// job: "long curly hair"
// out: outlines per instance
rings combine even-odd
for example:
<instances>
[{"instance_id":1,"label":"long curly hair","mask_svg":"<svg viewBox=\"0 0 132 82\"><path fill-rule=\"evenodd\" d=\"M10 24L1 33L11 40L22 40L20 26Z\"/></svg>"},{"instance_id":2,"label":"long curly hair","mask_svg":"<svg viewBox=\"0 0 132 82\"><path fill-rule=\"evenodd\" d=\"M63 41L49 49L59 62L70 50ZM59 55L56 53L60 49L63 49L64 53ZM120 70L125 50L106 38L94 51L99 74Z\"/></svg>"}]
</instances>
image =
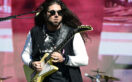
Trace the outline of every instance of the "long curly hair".
<instances>
[{"instance_id":1,"label":"long curly hair","mask_svg":"<svg viewBox=\"0 0 132 82\"><path fill-rule=\"evenodd\" d=\"M40 10L38 15L35 16L35 25L40 26L38 27L42 27L42 26L47 24L47 19L46 14L48 10L48 8L50 5L57 4L61 6L62 10L62 17L63 15L62 23L68 26L76 28L76 27L81 25L81 23L77 16L76 15L72 13L73 12L69 10L63 2L64 1L58 0L44 0L46 1L42 3L38 9Z\"/></svg>"}]
</instances>

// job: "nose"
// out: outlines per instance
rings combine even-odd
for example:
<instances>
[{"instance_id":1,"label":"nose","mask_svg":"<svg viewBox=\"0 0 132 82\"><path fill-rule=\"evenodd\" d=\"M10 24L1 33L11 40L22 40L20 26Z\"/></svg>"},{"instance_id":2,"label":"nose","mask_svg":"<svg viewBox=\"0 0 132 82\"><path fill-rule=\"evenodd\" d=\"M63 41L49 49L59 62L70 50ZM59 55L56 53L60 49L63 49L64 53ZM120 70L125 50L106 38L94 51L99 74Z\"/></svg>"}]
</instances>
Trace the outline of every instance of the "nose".
<instances>
[{"instance_id":1,"label":"nose","mask_svg":"<svg viewBox=\"0 0 132 82\"><path fill-rule=\"evenodd\" d=\"M55 16L59 16L57 11L56 13L55 11Z\"/></svg>"},{"instance_id":2,"label":"nose","mask_svg":"<svg viewBox=\"0 0 132 82\"><path fill-rule=\"evenodd\" d=\"M55 14L55 18L59 18L57 17L59 16L57 12Z\"/></svg>"}]
</instances>

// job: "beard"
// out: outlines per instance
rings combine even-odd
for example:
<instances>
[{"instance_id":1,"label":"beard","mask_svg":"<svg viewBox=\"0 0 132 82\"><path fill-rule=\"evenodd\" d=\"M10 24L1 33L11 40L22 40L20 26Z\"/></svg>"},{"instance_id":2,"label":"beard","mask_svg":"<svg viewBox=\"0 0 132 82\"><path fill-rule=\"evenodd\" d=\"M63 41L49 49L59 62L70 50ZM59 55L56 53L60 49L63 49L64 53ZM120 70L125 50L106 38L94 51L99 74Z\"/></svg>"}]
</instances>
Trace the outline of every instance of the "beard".
<instances>
[{"instance_id":1,"label":"beard","mask_svg":"<svg viewBox=\"0 0 132 82\"><path fill-rule=\"evenodd\" d=\"M48 21L47 23L52 26L54 27L58 27L61 23L61 21L59 22L54 22Z\"/></svg>"}]
</instances>

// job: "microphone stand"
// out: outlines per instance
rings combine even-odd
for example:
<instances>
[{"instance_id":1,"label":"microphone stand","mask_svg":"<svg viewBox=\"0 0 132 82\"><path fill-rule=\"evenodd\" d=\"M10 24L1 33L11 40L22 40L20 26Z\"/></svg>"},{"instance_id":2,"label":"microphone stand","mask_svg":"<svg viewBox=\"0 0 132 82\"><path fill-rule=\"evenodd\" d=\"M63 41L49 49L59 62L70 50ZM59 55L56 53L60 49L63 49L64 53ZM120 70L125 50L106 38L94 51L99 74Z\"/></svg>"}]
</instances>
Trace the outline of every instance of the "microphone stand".
<instances>
[{"instance_id":1,"label":"microphone stand","mask_svg":"<svg viewBox=\"0 0 132 82\"><path fill-rule=\"evenodd\" d=\"M100 75L98 73L96 76L96 82L100 82Z\"/></svg>"},{"instance_id":2,"label":"microphone stand","mask_svg":"<svg viewBox=\"0 0 132 82\"><path fill-rule=\"evenodd\" d=\"M11 19L16 18L19 16L30 14L37 13L37 11L33 11L29 12L17 15L10 16L6 17L0 18L0 21L3 21Z\"/></svg>"},{"instance_id":3,"label":"microphone stand","mask_svg":"<svg viewBox=\"0 0 132 82\"><path fill-rule=\"evenodd\" d=\"M92 76L86 73L85 72L85 76L90 78L92 82L94 82L95 77Z\"/></svg>"},{"instance_id":4,"label":"microphone stand","mask_svg":"<svg viewBox=\"0 0 132 82\"><path fill-rule=\"evenodd\" d=\"M94 82L94 79L96 78L89 76L88 77L92 80L90 81Z\"/></svg>"}]
</instances>

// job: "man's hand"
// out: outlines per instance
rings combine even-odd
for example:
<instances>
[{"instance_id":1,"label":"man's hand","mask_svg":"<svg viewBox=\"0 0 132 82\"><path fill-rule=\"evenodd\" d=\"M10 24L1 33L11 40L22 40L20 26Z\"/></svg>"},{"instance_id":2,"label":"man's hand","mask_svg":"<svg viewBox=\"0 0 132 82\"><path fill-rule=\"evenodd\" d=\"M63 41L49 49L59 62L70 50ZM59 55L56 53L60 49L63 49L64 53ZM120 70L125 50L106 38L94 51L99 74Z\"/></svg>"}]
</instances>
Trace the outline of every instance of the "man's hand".
<instances>
[{"instance_id":1,"label":"man's hand","mask_svg":"<svg viewBox=\"0 0 132 82\"><path fill-rule=\"evenodd\" d=\"M33 64L32 65L34 69L38 72L42 71L43 66L42 66L40 61L35 61L31 63Z\"/></svg>"},{"instance_id":2,"label":"man's hand","mask_svg":"<svg viewBox=\"0 0 132 82\"><path fill-rule=\"evenodd\" d=\"M56 63L63 62L65 60L62 55L58 52L54 52L51 56L51 58L53 58L52 62Z\"/></svg>"}]
</instances>

